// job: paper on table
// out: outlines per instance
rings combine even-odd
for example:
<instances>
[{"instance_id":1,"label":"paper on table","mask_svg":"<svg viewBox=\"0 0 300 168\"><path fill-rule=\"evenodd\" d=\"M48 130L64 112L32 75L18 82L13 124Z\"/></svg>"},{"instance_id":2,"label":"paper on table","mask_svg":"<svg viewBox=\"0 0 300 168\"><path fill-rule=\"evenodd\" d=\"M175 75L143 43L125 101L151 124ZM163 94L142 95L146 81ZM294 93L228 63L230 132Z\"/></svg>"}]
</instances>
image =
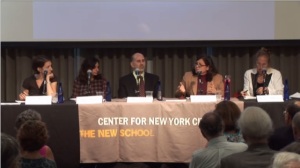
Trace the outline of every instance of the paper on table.
<instances>
[{"instance_id":1,"label":"paper on table","mask_svg":"<svg viewBox=\"0 0 300 168\"><path fill-rule=\"evenodd\" d=\"M1 102L1 105L20 105L22 103L14 102L10 102L4 103L6 102Z\"/></svg>"},{"instance_id":2,"label":"paper on table","mask_svg":"<svg viewBox=\"0 0 300 168\"><path fill-rule=\"evenodd\" d=\"M101 95L98 96L98 95L94 96L80 96L76 97L76 104L101 104L103 101L103 96Z\"/></svg>"},{"instance_id":3,"label":"paper on table","mask_svg":"<svg viewBox=\"0 0 300 168\"><path fill-rule=\"evenodd\" d=\"M283 102L284 100L283 101L283 96L281 95L257 95L257 101L258 103L265 102Z\"/></svg>"},{"instance_id":4,"label":"paper on table","mask_svg":"<svg viewBox=\"0 0 300 168\"><path fill-rule=\"evenodd\" d=\"M256 99L256 97L252 96L245 96L244 98L245 100Z\"/></svg>"},{"instance_id":5,"label":"paper on table","mask_svg":"<svg viewBox=\"0 0 300 168\"><path fill-rule=\"evenodd\" d=\"M300 93L298 92L297 92L292 95L290 95L290 98L300 98Z\"/></svg>"},{"instance_id":6,"label":"paper on table","mask_svg":"<svg viewBox=\"0 0 300 168\"><path fill-rule=\"evenodd\" d=\"M152 103L153 101L153 97L127 97L127 103Z\"/></svg>"},{"instance_id":7,"label":"paper on table","mask_svg":"<svg viewBox=\"0 0 300 168\"><path fill-rule=\"evenodd\" d=\"M216 95L191 95L190 98L192 103L195 102L216 102L217 100Z\"/></svg>"},{"instance_id":8,"label":"paper on table","mask_svg":"<svg viewBox=\"0 0 300 168\"><path fill-rule=\"evenodd\" d=\"M182 99L172 98L166 98L165 101L168 102L186 102L186 99Z\"/></svg>"}]
</instances>

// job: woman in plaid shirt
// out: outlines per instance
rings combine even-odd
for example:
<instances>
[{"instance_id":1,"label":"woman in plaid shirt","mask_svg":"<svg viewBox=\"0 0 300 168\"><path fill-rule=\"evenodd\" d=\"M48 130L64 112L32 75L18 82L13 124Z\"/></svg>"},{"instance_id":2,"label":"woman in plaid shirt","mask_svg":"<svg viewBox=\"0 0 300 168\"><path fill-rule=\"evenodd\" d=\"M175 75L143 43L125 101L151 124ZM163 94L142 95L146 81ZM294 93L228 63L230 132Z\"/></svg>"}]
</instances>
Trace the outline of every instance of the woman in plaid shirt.
<instances>
[{"instance_id":1,"label":"woman in plaid shirt","mask_svg":"<svg viewBox=\"0 0 300 168\"><path fill-rule=\"evenodd\" d=\"M97 95L96 94L96 92L102 92L104 93L103 97L105 98L106 94L105 92L106 90L107 82L105 78L99 73L99 61L97 58L91 57L87 57L83 62L78 76L75 80L73 86L72 98L79 96Z\"/></svg>"}]
</instances>

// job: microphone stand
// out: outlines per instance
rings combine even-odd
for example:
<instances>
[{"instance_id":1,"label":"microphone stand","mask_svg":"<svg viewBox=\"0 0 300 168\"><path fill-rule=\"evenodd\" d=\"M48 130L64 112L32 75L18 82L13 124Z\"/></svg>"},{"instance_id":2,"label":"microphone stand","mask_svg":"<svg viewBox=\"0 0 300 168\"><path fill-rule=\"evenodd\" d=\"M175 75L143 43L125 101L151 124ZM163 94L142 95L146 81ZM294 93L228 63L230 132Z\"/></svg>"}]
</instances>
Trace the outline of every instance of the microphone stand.
<instances>
[{"instance_id":1,"label":"microphone stand","mask_svg":"<svg viewBox=\"0 0 300 168\"><path fill-rule=\"evenodd\" d=\"M47 88L47 83L46 79L48 71L45 70L44 73L43 86L43 90L42 94L45 95L47 94L47 90L46 86Z\"/></svg>"},{"instance_id":2,"label":"microphone stand","mask_svg":"<svg viewBox=\"0 0 300 168\"><path fill-rule=\"evenodd\" d=\"M47 83L45 78L43 81L43 90L42 94L45 95L46 95L47 91L46 93L47 88L46 90Z\"/></svg>"},{"instance_id":3,"label":"microphone stand","mask_svg":"<svg viewBox=\"0 0 300 168\"><path fill-rule=\"evenodd\" d=\"M87 72L87 80L88 78L87 83L87 88L88 86L87 90L87 94L85 95L91 95L91 83L90 85L91 81L92 70L88 69Z\"/></svg>"},{"instance_id":4,"label":"microphone stand","mask_svg":"<svg viewBox=\"0 0 300 168\"><path fill-rule=\"evenodd\" d=\"M267 91L266 93L265 88L266 86L265 85L266 81L265 83L266 74L266 70L264 70L263 73L263 95L267 95Z\"/></svg>"},{"instance_id":5,"label":"microphone stand","mask_svg":"<svg viewBox=\"0 0 300 168\"><path fill-rule=\"evenodd\" d=\"M87 84L88 90L87 91L87 95L91 95L91 89L90 80L89 78L87 82L89 82Z\"/></svg>"},{"instance_id":6,"label":"microphone stand","mask_svg":"<svg viewBox=\"0 0 300 168\"><path fill-rule=\"evenodd\" d=\"M140 92L139 92L140 78L141 80L140 72L139 68L136 68L134 71L134 72L137 77L137 85L135 91L135 95L138 96L139 96Z\"/></svg>"},{"instance_id":7,"label":"microphone stand","mask_svg":"<svg viewBox=\"0 0 300 168\"><path fill-rule=\"evenodd\" d=\"M200 70L198 73L197 71L198 82L201 86L203 83L201 79L201 73L202 73ZM200 88L199 87L200 91L200 95L204 94L203 93L203 90Z\"/></svg>"},{"instance_id":8,"label":"microphone stand","mask_svg":"<svg viewBox=\"0 0 300 168\"><path fill-rule=\"evenodd\" d=\"M137 95L138 97L140 93L139 90L140 85L139 87L140 83L141 76L137 76L137 80L138 80L137 86L135 90L136 97Z\"/></svg>"}]
</instances>

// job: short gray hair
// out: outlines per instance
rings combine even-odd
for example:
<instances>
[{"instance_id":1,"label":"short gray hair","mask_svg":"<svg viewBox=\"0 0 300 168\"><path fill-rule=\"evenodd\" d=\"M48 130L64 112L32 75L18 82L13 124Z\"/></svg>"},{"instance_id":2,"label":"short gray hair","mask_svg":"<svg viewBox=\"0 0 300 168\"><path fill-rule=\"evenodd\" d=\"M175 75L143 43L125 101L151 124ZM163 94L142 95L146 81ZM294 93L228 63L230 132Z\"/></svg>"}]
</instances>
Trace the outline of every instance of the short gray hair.
<instances>
[{"instance_id":1,"label":"short gray hair","mask_svg":"<svg viewBox=\"0 0 300 168\"><path fill-rule=\"evenodd\" d=\"M137 52L135 53L131 56L131 62L133 62L135 58L136 55L140 55L144 56L145 59L145 57L144 54L140 53L141 52Z\"/></svg>"},{"instance_id":2,"label":"short gray hair","mask_svg":"<svg viewBox=\"0 0 300 168\"><path fill-rule=\"evenodd\" d=\"M291 164L299 165L300 163L300 155L295 153L289 152L280 152L274 155L273 165L272 163L272 168L288 168L292 165Z\"/></svg>"},{"instance_id":3,"label":"short gray hair","mask_svg":"<svg viewBox=\"0 0 300 168\"><path fill-rule=\"evenodd\" d=\"M273 130L272 121L270 117L262 108L252 106L254 107L249 107L244 110L241 114L240 119L239 117L238 124L240 129L243 135L248 137L250 138L259 139L268 138L272 132Z\"/></svg>"}]
</instances>

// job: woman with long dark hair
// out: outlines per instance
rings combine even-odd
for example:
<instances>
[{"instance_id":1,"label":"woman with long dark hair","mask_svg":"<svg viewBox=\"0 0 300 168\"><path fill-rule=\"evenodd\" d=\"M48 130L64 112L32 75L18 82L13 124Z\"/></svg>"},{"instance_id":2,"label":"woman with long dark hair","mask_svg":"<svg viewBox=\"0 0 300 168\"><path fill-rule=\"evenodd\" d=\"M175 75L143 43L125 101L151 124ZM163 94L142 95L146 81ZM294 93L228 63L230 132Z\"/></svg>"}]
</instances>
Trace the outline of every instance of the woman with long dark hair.
<instances>
[{"instance_id":1,"label":"woman with long dark hair","mask_svg":"<svg viewBox=\"0 0 300 168\"><path fill-rule=\"evenodd\" d=\"M75 80L73 85L73 89L72 96L70 97L76 98L74 97L80 96L97 95L97 92L103 92L103 96L104 98L106 93L105 93L107 85L107 82L100 73L99 66L99 61L97 58L91 57L87 57L83 62L78 76Z\"/></svg>"},{"instance_id":2,"label":"woman with long dark hair","mask_svg":"<svg viewBox=\"0 0 300 168\"><path fill-rule=\"evenodd\" d=\"M201 57L197 57L197 61L195 62L194 66L191 71L185 73L183 77L183 79L180 83L175 94L176 97L178 97L182 98L187 97L191 95L199 95L216 94L218 91L222 96L224 92L224 84L222 75L218 74L218 72L215 66L211 57L205 56L199 56Z\"/></svg>"}]
</instances>

